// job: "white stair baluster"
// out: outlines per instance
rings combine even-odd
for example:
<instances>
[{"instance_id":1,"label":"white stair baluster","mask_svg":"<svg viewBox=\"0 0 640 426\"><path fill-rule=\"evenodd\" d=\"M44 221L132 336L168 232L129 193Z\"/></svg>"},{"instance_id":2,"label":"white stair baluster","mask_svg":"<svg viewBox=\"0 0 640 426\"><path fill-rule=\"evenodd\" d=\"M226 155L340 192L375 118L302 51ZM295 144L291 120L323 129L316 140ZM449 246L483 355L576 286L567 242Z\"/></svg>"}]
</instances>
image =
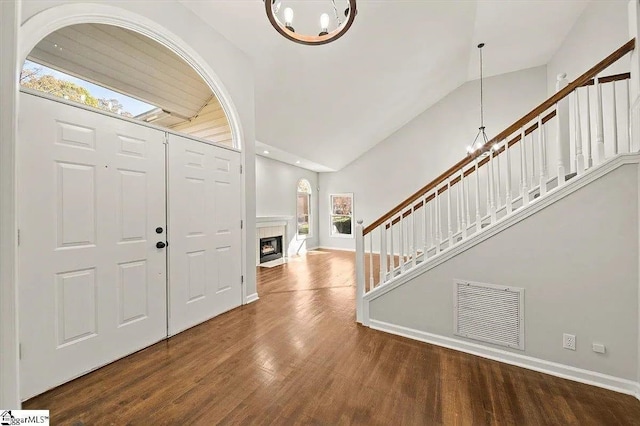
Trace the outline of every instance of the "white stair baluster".
<instances>
[{"instance_id":1,"label":"white stair baluster","mask_svg":"<svg viewBox=\"0 0 640 426\"><path fill-rule=\"evenodd\" d=\"M373 260L373 231L369 233L370 239L369 237L370 243L369 247L370 249L369 264L370 274L369 287L370 291L374 289L374 281Z\"/></svg>"},{"instance_id":2,"label":"white stair baluster","mask_svg":"<svg viewBox=\"0 0 640 426\"><path fill-rule=\"evenodd\" d=\"M495 194L495 204L497 210L501 205L501 196L500 198L501 190L501 183L500 160L500 155L498 154L499 148L499 144L498 147L495 151L496 151L496 156L495 160L496 166L496 172L495 191L494 196Z\"/></svg>"},{"instance_id":3,"label":"white stair baluster","mask_svg":"<svg viewBox=\"0 0 640 426\"><path fill-rule=\"evenodd\" d=\"M423 233L424 233L423 244L424 248L423 249L423 261L426 261L427 257L428 247L429 249L428 242L428 232L429 232L428 228L429 222L428 224L427 207L427 197L426 195L423 199L423 212L424 216Z\"/></svg>"},{"instance_id":4,"label":"white stair baluster","mask_svg":"<svg viewBox=\"0 0 640 426\"><path fill-rule=\"evenodd\" d=\"M525 129L526 128L522 127L521 132L521 137L520 141L521 145L520 147L521 159L521 182L522 198L523 206L528 205L529 201L529 194L527 182L527 170L525 142L526 138Z\"/></svg>"},{"instance_id":5,"label":"white stair baluster","mask_svg":"<svg viewBox=\"0 0 640 426\"><path fill-rule=\"evenodd\" d=\"M540 149L541 158L540 159L540 196L545 195L547 191L547 166L546 143L545 130L541 114L538 118L538 142Z\"/></svg>"},{"instance_id":6,"label":"white stair baluster","mask_svg":"<svg viewBox=\"0 0 640 426\"><path fill-rule=\"evenodd\" d=\"M430 224L431 242L435 248L436 245L436 221L435 217L436 207L436 202L435 195L434 193L434 198L429 206L430 218Z\"/></svg>"},{"instance_id":7,"label":"white stair baluster","mask_svg":"<svg viewBox=\"0 0 640 426\"><path fill-rule=\"evenodd\" d=\"M595 82L597 98L596 102L597 112L596 118L597 122L596 144L597 148L598 157L597 159L599 165L605 160L604 132L603 104L602 95L602 88L598 78L596 78Z\"/></svg>"},{"instance_id":8,"label":"white stair baluster","mask_svg":"<svg viewBox=\"0 0 640 426\"><path fill-rule=\"evenodd\" d=\"M495 186L494 163L495 160L494 155L493 148L490 148L489 152L490 158L489 156L488 169L488 174L487 178L489 183L489 201L490 219L491 223L495 223L497 218L496 212L495 195Z\"/></svg>"},{"instance_id":9,"label":"white stair baluster","mask_svg":"<svg viewBox=\"0 0 640 426\"><path fill-rule=\"evenodd\" d=\"M436 186L435 197L435 223L436 227L435 234L435 239L436 253L440 253L441 243L441 227L440 222L441 216L440 203L440 199L438 189Z\"/></svg>"},{"instance_id":10,"label":"white stair baluster","mask_svg":"<svg viewBox=\"0 0 640 426\"><path fill-rule=\"evenodd\" d=\"M399 247L400 253L400 261L399 259L400 270L401 274L405 269L405 242L404 233L405 235L404 222L403 213L401 210L400 215L399 229L400 235Z\"/></svg>"},{"instance_id":11,"label":"white stair baluster","mask_svg":"<svg viewBox=\"0 0 640 426\"><path fill-rule=\"evenodd\" d=\"M626 102L627 130L628 148L628 152L631 153L632 151L631 140L632 142L631 131L631 111L630 88L630 79L626 79Z\"/></svg>"},{"instance_id":12,"label":"white stair baluster","mask_svg":"<svg viewBox=\"0 0 640 426\"><path fill-rule=\"evenodd\" d=\"M537 172L536 163L536 148L535 139L533 133L531 135L531 171L532 173L529 187L533 189L537 185L536 178L536 170Z\"/></svg>"},{"instance_id":13,"label":"white stair baluster","mask_svg":"<svg viewBox=\"0 0 640 426\"><path fill-rule=\"evenodd\" d=\"M586 133L587 152L586 167L590 169L593 165L592 143L591 126L591 121L590 114L591 116L590 100L590 86L585 86L586 98L586 102L587 106L586 111L586 125L587 135Z\"/></svg>"},{"instance_id":14,"label":"white stair baluster","mask_svg":"<svg viewBox=\"0 0 640 426\"><path fill-rule=\"evenodd\" d=\"M462 191L460 199L462 209L461 220L462 220L461 227L462 237L463 239L467 237L467 229L469 217L468 204L468 192L465 187L466 183L465 184L464 172L461 168L460 175L460 187Z\"/></svg>"},{"instance_id":15,"label":"white stair baluster","mask_svg":"<svg viewBox=\"0 0 640 426\"><path fill-rule=\"evenodd\" d=\"M386 282L387 266L387 262L388 260L387 255L387 251L386 238L387 240L386 224L383 223L379 228L380 230L380 246L379 267L380 271L379 276L379 286Z\"/></svg>"},{"instance_id":16,"label":"white stair baluster","mask_svg":"<svg viewBox=\"0 0 640 426\"><path fill-rule=\"evenodd\" d=\"M583 174L585 170L585 165L584 156L582 150L582 141L581 118L580 110L579 93L579 88L574 91L574 119L575 135L574 133L575 141L576 167L576 171L579 176Z\"/></svg>"},{"instance_id":17,"label":"white stair baluster","mask_svg":"<svg viewBox=\"0 0 640 426\"><path fill-rule=\"evenodd\" d=\"M480 204L479 206L480 200L480 180L478 164L478 159L476 156L475 161L475 177L476 189L475 193L476 223L476 230L478 233L481 229L481 223Z\"/></svg>"},{"instance_id":18,"label":"white stair baluster","mask_svg":"<svg viewBox=\"0 0 640 426\"><path fill-rule=\"evenodd\" d=\"M448 233L449 247L453 246L453 237L452 222L451 199L451 181L449 177L447 180L447 219Z\"/></svg>"},{"instance_id":19,"label":"white stair baluster","mask_svg":"<svg viewBox=\"0 0 640 426\"><path fill-rule=\"evenodd\" d=\"M412 267L415 267L416 265L418 249L417 238L417 227L415 203L412 208L412 215L411 213L412 218L411 222L412 226L412 238L413 244L412 251L411 256L412 254Z\"/></svg>"},{"instance_id":20,"label":"white stair baluster","mask_svg":"<svg viewBox=\"0 0 640 426\"><path fill-rule=\"evenodd\" d=\"M390 262L390 277L392 278L394 277L395 269L395 261L394 240L393 223L393 219L391 219L389 223L390 239L390 255L391 253Z\"/></svg>"},{"instance_id":21,"label":"white stair baluster","mask_svg":"<svg viewBox=\"0 0 640 426\"><path fill-rule=\"evenodd\" d=\"M557 173L558 187L562 186L565 182L566 178L565 157L564 149L563 148L564 144L569 144L569 110L566 98L557 102L556 105L556 144L557 166ZM556 92L558 92L567 85L566 74L562 73L557 75Z\"/></svg>"},{"instance_id":22,"label":"white stair baluster","mask_svg":"<svg viewBox=\"0 0 640 426\"><path fill-rule=\"evenodd\" d=\"M456 211L457 229L456 234L460 234L462 229L461 208L461 194L462 196L461 190L462 178L460 178L460 179L457 186L456 184Z\"/></svg>"},{"instance_id":23,"label":"white stair baluster","mask_svg":"<svg viewBox=\"0 0 640 426\"><path fill-rule=\"evenodd\" d=\"M612 116L613 124L612 122L613 135L614 151L614 155L617 155L619 152L618 132L617 113L617 106L616 87L616 83L614 80L611 84L612 88L612 95L613 107Z\"/></svg>"},{"instance_id":24,"label":"white stair baluster","mask_svg":"<svg viewBox=\"0 0 640 426\"><path fill-rule=\"evenodd\" d=\"M465 185L464 190L466 194L465 195L465 201L466 221L466 226L468 227L471 223L470 213L469 190L469 179L465 179ZM464 177L464 173L463 171L463 175ZM466 233L467 229L465 229Z\"/></svg>"},{"instance_id":25,"label":"white stair baluster","mask_svg":"<svg viewBox=\"0 0 640 426\"><path fill-rule=\"evenodd\" d=\"M490 195L491 191L490 186L491 186L490 179L490 150L488 160L486 164L486 197L485 211L487 215L490 215L490 209L491 211L490 204L491 206L490 199Z\"/></svg>"},{"instance_id":26,"label":"white stair baluster","mask_svg":"<svg viewBox=\"0 0 640 426\"><path fill-rule=\"evenodd\" d=\"M506 181L505 198L506 214L510 214L512 211L512 191L511 187L512 183L511 164L510 152L509 145L509 141L505 139L505 146L506 168Z\"/></svg>"}]
</instances>

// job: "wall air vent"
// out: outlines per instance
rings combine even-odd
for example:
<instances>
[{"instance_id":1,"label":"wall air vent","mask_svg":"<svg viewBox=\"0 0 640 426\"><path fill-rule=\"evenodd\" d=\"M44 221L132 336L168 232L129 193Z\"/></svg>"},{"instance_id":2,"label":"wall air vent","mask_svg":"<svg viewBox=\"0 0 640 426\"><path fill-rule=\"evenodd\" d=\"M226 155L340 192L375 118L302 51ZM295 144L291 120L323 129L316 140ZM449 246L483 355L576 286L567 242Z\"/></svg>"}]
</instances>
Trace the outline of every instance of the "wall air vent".
<instances>
[{"instance_id":1,"label":"wall air vent","mask_svg":"<svg viewBox=\"0 0 640 426\"><path fill-rule=\"evenodd\" d=\"M524 350L524 289L459 280L454 280L454 334L464 337L507 347Z\"/></svg>"}]
</instances>

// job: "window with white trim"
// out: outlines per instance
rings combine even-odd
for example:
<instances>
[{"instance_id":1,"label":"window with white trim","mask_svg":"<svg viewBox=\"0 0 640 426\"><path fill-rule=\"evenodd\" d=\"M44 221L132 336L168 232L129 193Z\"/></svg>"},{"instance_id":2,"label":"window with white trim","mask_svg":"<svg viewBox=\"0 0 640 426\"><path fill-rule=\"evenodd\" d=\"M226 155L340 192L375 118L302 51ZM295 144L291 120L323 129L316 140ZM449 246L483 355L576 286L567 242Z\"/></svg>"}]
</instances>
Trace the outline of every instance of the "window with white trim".
<instances>
[{"instance_id":1,"label":"window with white trim","mask_svg":"<svg viewBox=\"0 0 640 426\"><path fill-rule=\"evenodd\" d=\"M353 193L344 193L340 194L330 194L330 210L331 236L336 237L352 238L353 236L354 225L353 214Z\"/></svg>"}]
</instances>

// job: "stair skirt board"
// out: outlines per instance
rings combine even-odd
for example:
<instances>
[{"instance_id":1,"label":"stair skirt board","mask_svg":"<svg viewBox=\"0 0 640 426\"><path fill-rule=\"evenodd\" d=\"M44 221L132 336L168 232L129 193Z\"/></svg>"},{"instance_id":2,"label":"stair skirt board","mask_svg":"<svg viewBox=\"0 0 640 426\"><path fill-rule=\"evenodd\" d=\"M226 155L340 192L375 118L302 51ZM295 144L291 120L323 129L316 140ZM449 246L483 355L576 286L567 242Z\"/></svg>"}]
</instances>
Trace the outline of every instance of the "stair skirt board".
<instances>
[{"instance_id":1,"label":"stair skirt board","mask_svg":"<svg viewBox=\"0 0 640 426\"><path fill-rule=\"evenodd\" d=\"M633 396L640 400L640 382L625 379L550 361L506 351L458 339L430 333L368 318L368 305L365 309L366 321L372 329L458 351L550 375L598 387ZM365 305L369 304L365 300Z\"/></svg>"}]
</instances>

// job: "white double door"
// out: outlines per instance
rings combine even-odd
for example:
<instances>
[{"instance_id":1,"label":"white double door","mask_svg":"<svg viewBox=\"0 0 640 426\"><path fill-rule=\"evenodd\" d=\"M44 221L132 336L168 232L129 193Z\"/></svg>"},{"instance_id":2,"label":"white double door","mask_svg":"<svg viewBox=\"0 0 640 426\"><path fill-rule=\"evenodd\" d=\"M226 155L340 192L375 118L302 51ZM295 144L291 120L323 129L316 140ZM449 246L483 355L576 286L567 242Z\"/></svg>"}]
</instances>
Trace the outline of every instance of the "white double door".
<instances>
[{"instance_id":1,"label":"white double door","mask_svg":"<svg viewBox=\"0 0 640 426\"><path fill-rule=\"evenodd\" d=\"M20 374L22 399L26 399L138 350L241 304L240 229L240 178L232 173L239 160L239 153L171 135L167 143L165 132L105 115L23 93L20 100L18 169L19 173L19 302L21 357Z\"/></svg>"}]
</instances>

